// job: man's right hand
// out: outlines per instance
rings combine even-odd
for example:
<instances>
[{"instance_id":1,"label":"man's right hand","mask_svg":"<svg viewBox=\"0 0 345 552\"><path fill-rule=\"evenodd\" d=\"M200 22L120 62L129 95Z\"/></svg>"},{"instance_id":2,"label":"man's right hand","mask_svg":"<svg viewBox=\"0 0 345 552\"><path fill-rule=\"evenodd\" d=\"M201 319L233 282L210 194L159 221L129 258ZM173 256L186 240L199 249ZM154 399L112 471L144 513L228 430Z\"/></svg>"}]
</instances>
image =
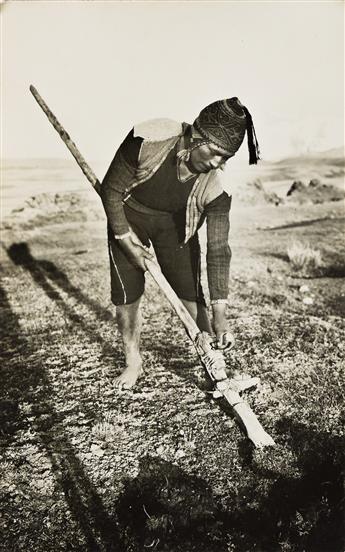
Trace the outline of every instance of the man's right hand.
<instances>
[{"instance_id":1,"label":"man's right hand","mask_svg":"<svg viewBox=\"0 0 345 552\"><path fill-rule=\"evenodd\" d=\"M147 269L145 259L154 260L154 257L145 246L137 244L133 241L132 237L129 236L120 240L119 241L120 245L128 258L133 265L145 272Z\"/></svg>"}]
</instances>

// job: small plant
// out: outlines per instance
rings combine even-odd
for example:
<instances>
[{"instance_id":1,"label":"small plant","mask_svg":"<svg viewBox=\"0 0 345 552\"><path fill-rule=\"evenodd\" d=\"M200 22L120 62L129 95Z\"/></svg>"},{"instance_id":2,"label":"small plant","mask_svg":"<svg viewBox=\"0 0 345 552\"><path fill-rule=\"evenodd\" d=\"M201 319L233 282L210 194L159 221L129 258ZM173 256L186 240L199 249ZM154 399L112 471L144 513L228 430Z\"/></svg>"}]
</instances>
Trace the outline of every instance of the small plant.
<instances>
[{"instance_id":1,"label":"small plant","mask_svg":"<svg viewBox=\"0 0 345 552\"><path fill-rule=\"evenodd\" d=\"M304 243L300 242L294 242L287 250L288 258L294 270L299 271L307 272L311 272L321 267L322 263L322 259L320 251L312 248L309 244Z\"/></svg>"},{"instance_id":2,"label":"small plant","mask_svg":"<svg viewBox=\"0 0 345 552\"><path fill-rule=\"evenodd\" d=\"M116 431L113 425L106 421L104 421L96 424L92 429L92 433L94 438L99 441L109 442L114 440L116 436Z\"/></svg>"}]
</instances>

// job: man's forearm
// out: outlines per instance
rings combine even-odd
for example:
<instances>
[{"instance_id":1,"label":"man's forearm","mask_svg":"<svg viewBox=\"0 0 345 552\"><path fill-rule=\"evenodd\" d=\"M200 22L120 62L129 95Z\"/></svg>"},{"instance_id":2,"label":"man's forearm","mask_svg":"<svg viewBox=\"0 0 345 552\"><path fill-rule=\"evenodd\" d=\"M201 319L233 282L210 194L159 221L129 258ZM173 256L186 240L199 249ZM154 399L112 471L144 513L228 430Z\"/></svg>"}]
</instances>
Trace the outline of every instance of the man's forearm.
<instances>
[{"instance_id":1,"label":"man's forearm","mask_svg":"<svg viewBox=\"0 0 345 552\"><path fill-rule=\"evenodd\" d=\"M124 157L121 150L122 146L117 152L103 180L101 187L101 196L104 207L109 223L116 238L121 237L129 232L129 226L125 214L122 200L124 195L133 183L135 172L135 168L125 161Z\"/></svg>"},{"instance_id":2,"label":"man's forearm","mask_svg":"<svg viewBox=\"0 0 345 552\"><path fill-rule=\"evenodd\" d=\"M227 301L229 290L229 275L230 269L231 251L228 243L218 244L214 243L208 244L207 257L207 270L208 282L211 304L222 303L227 303Z\"/></svg>"},{"instance_id":3,"label":"man's forearm","mask_svg":"<svg viewBox=\"0 0 345 552\"><path fill-rule=\"evenodd\" d=\"M125 215L124 209L122 201L122 194L113 189L109 186L102 184L101 191L101 197L108 221L115 238L121 238L129 233L129 225Z\"/></svg>"},{"instance_id":4,"label":"man's forearm","mask_svg":"<svg viewBox=\"0 0 345 552\"><path fill-rule=\"evenodd\" d=\"M227 303L223 302L225 303L218 303L212 304L213 320L214 331L215 330L217 334L218 333L227 331L227 324L226 315L227 307Z\"/></svg>"},{"instance_id":5,"label":"man's forearm","mask_svg":"<svg viewBox=\"0 0 345 552\"><path fill-rule=\"evenodd\" d=\"M226 302L229 291L229 277L231 254L231 250L229 244L229 232L230 228L229 213L231 202L231 198L225 193L210 204L207 209L207 269L208 282L211 302Z\"/></svg>"}]
</instances>

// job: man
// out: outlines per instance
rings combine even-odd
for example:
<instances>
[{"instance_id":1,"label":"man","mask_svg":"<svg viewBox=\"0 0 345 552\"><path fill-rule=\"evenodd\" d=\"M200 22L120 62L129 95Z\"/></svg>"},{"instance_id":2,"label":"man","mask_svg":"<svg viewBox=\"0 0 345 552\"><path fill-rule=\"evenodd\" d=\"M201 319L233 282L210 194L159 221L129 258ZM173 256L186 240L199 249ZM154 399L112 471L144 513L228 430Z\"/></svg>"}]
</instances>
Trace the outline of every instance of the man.
<instances>
[{"instance_id":1,"label":"man","mask_svg":"<svg viewBox=\"0 0 345 552\"><path fill-rule=\"evenodd\" d=\"M226 318L226 311L229 286L229 269L231 253L228 241L231 198L222 190L217 173L238 150L247 131L250 164L258 162L259 152L251 115L236 97L215 102L204 108L192 125L164 119L150 121L134 127L119 148L102 183L101 196L108 219L108 237L111 273L112 300L116 307L116 314L124 348L126 368L116 380L120 388L131 388L143 371L139 348L141 327L140 302L144 289L145 260L153 257L147 248L152 245L163 273L202 331L216 334L218 348L226 348L230 339ZM200 281L200 250L197 231L206 218L207 225L207 274L213 318L210 324ZM142 245L134 241L132 229L138 237Z\"/></svg>"}]
</instances>

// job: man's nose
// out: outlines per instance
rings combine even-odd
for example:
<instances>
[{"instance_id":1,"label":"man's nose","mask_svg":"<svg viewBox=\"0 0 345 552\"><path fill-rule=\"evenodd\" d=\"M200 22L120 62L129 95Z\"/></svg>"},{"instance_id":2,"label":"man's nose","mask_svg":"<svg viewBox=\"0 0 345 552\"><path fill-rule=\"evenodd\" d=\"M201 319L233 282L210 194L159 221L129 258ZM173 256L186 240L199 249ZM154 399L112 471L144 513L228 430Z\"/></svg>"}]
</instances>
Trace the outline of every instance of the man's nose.
<instances>
[{"instance_id":1,"label":"man's nose","mask_svg":"<svg viewBox=\"0 0 345 552\"><path fill-rule=\"evenodd\" d=\"M213 169L219 168L219 166L223 163L223 159L222 156L217 156L212 159L210 163Z\"/></svg>"}]
</instances>

